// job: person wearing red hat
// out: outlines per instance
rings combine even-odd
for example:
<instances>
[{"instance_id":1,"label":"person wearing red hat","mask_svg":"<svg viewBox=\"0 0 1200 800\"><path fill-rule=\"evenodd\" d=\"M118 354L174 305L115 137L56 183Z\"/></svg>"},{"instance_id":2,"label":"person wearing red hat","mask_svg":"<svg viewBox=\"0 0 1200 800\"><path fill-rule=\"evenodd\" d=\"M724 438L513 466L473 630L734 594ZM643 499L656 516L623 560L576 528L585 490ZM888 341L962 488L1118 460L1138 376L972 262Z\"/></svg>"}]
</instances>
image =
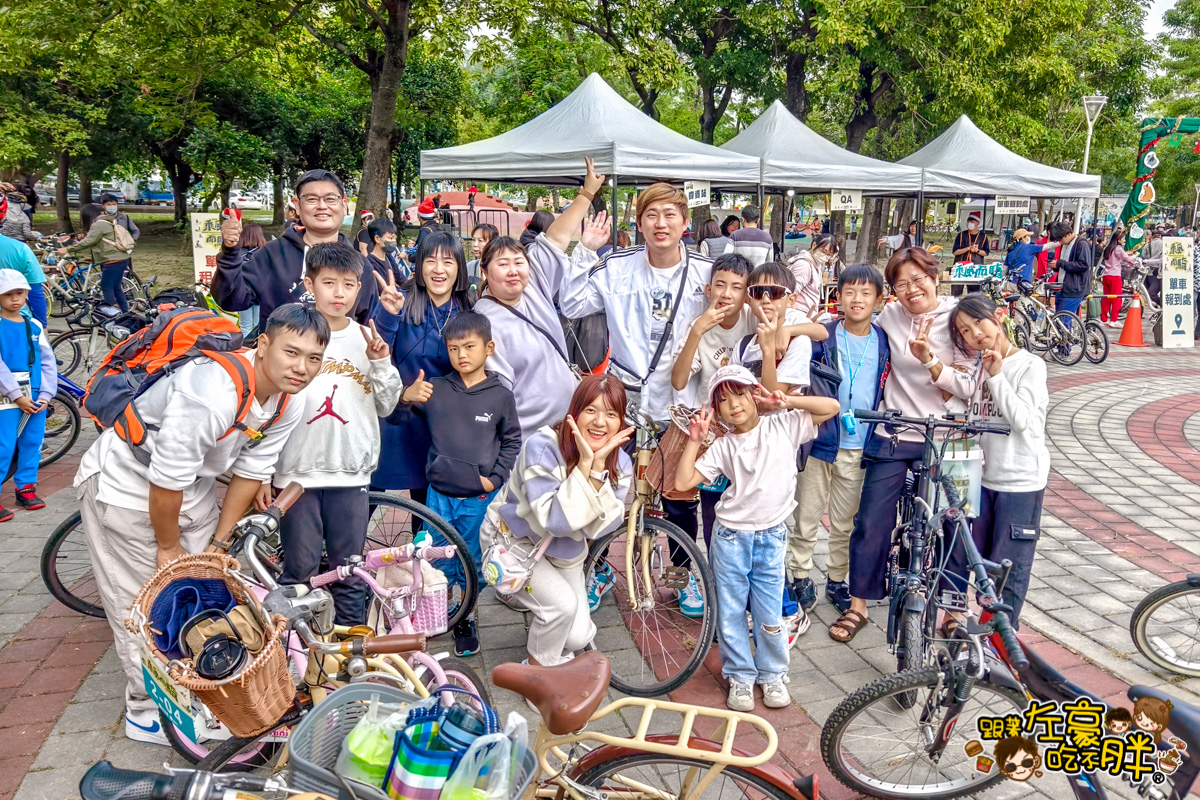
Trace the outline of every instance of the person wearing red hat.
<instances>
[{"instance_id":1,"label":"person wearing red hat","mask_svg":"<svg viewBox=\"0 0 1200 800\"><path fill-rule=\"evenodd\" d=\"M981 230L981 215L977 212L971 212L968 217L966 230L960 230L955 239L952 248L956 261L960 262L968 260L974 264L983 264L985 256L989 254L990 248L985 232ZM964 284L954 284L951 293L955 296L962 296L964 288ZM970 291L978 291L978 286L972 286Z\"/></svg>"},{"instance_id":2,"label":"person wearing red hat","mask_svg":"<svg viewBox=\"0 0 1200 800\"><path fill-rule=\"evenodd\" d=\"M357 248L362 256L366 259L374 247L374 243L368 231L368 227L375 218L374 212L369 209L365 209L360 212L360 227L355 239Z\"/></svg>"},{"instance_id":3,"label":"person wearing red hat","mask_svg":"<svg viewBox=\"0 0 1200 800\"><path fill-rule=\"evenodd\" d=\"M439 232L441 229L437 220L437 209L433 197L427 197L420 204L417 209L417 213L420 220L420 227L415 247L419 248L421 243L425 237L431 233Z\"/></svg>"}]
</instances>

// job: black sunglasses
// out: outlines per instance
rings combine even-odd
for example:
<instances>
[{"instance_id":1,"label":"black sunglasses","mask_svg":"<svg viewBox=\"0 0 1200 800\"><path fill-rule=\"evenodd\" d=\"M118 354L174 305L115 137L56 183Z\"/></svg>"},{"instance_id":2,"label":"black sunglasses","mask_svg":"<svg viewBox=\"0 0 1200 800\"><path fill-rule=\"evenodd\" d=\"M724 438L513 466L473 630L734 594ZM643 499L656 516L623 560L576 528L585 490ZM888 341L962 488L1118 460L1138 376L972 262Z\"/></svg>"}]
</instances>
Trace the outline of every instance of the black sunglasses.
<instances>
[{"instance_id":1,"label":"black sunglasses","mask_svg":"<svg viewBox=\"0 0 1200 800\"><path fill-rule=\"evenodd\" d=\"M786 287L775 285L764 285L747 286L747 292L750 297L760 301L768 298L772 301L778 300L791 293Z\"/></svg>"},{"instance_id":2,"label":"black sunglasses","mask_svg":"<svg viewBox=\"0 0 1200 800\"><path fill-rule=\"evenodd\" d=\"M1018 763L1010 762L1005 764L1005 772L1011 772L1019 768L1024 768L1028 769L1033 767L1035 762L1035 758L1027 757Z\"/></svg>"}]
</instances>

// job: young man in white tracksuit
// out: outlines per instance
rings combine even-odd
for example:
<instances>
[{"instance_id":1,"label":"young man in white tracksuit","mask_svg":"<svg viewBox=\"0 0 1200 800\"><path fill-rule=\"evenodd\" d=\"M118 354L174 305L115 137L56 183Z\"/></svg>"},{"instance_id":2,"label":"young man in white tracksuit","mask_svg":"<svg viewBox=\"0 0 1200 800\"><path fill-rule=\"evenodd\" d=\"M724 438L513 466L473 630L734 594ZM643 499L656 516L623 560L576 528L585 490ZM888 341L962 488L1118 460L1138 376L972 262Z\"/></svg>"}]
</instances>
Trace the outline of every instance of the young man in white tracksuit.
<instances>
[{"instance_id":1,"label":"young man in white tracksuit","mask_svg":"<svg viewBox=\"0 0 1200 800\"><path fill-rule=\"evenodd\" d=\"M157 711L144 686L137 637L123 626L136 594L158 569L186 554L204 552L216 532L226 533L242 517L263 484L273 474L279 453L304 411L303 402L289 402L279 411L285 396L299 393L317 375L331 331L318 312L293 303L277 307L268 320L253 352L243 355L254 375L253 396L241 430L234 429L239 399L233 379L220 363L199 358L158 381L134 401L148 432L144 447L149 464L142 463L132 447L112 429L106 430L85 453L75 480L93 571L126 677L126 736L137 741L168 745ZM234 474L221 507L217 504L216 478L227 472Z\"/></svg>"}]
</instances>

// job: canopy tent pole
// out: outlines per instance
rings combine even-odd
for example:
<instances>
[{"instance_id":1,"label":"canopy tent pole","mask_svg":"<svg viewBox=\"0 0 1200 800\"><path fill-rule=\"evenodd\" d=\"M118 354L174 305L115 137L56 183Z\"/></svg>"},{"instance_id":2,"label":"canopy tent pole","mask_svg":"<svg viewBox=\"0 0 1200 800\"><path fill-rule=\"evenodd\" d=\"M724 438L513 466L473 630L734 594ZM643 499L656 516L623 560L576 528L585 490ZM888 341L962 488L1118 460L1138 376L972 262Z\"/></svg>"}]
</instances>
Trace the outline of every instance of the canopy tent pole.
<instances>
[{"instance_id":1,"label":"canopy tent pole","mask_svg":"<svg viewBox=\"0 0 1200 800\"><path fill-rule=\"evenodd\" d=\"M614 249L617 245L618 219L618 180L616 174L611 178L612 184L612 216L611 220L612 228L612 242Z\"/></svg>"},{"instance_id":2,"label":"canopy tent pole","mask_svg":"<svg viewBox=\"0 0 1200 800\"><path fill-rule=\"evenodd\" d=\"M917 223L916 242L917 246L923 246L923 235L925 218L924 207L925 200L924 195L923 188L917 191L916 200L916 217Z\"/></svg>"}]
</instances>

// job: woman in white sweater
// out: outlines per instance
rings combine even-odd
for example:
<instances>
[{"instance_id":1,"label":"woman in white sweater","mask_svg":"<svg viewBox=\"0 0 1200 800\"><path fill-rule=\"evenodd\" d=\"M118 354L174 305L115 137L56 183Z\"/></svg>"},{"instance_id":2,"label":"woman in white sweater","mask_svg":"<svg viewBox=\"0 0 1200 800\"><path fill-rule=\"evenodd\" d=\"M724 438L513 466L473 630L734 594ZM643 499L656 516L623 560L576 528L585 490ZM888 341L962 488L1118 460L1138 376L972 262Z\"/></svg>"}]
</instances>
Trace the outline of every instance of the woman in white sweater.
<instances>
[{"instance_id":1,"label":"woman in white sweater","mask_svg":"<svg viewBox=\"0 0 1200 800\"><path fill-rule=\"evenodd\" d=\"M512 596L511 602L534 613L528 636L529 663L550 666L566 662L596 636L585 589L584 566L588 553L588 543L621 525L633 475L632 461L620 448L635 430L625 425L626 392L614 376L585 376L571 399L568 415L556 425L543 427L525 439L518 461L507 483L490 505L481 533L490 537L502 526L521 543L515 545L523 557L533 552L545 536L553 537L542 558L534 565L526 588Z\"/></svg>"},{"instance_id":2,"label":"woman in white sweater","mask_svg":"<svg viewBox=\"0 0 1200 800\"><path fill-rule=\"evenodd\" d=\"M1009 558L1014 565L1003 590L1003 600L1012 606L1012 620L1015 626L1028 585L1040 529L1043 499L1050 466L1045 430L1049 398L1045 362L1011 343L1004 332L1003 311L982 294L971 294L962 299L951 313L950 328L955 350L969 357L980 355L985 375L971 403L971 416L984 422L1009 424L1010 435L982 434L979 440L984 454L981 506L973 525L973 537L983 557L996 562ZM960 547L955 549L949 569L957 575L965 573L965 557Z\"/></svg>"}]
</instances>

